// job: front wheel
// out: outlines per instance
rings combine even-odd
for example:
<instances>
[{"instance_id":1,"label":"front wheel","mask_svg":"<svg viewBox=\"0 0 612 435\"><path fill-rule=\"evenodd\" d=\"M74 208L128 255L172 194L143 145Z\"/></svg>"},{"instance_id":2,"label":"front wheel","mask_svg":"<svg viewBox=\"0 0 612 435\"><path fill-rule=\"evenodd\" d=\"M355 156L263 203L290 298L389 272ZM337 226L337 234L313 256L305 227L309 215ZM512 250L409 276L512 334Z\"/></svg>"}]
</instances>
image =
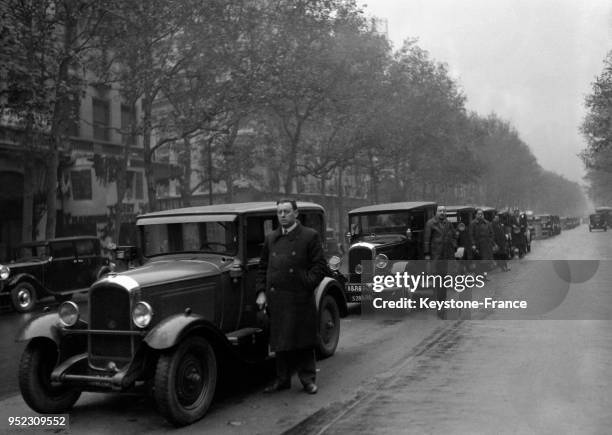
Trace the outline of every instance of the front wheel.
<instances>
[{"instance_id":1,"label":"front wheel","mask_svg":"<svg viewBox=\"0 0 612 435\"><path fill-rule=\"evenodd\" d=\"M51 386L50 375L56 364L58 355L55 343L42 339L33 339L27 346L22 355L18 373L19 387L24 400L32 410L44 414L56 414L65 413L71 409L82 393L79 389Z\"/></svg>"},{"instance_id":2,"label":"front wheel","mask_svg":"<svg viewBox=\"0 0 612 435\"><path fill-rule=\"evenodd\" d=\"M320 359L329 357L334 354L339 341L340 331L340 318L338 305L333 297L329 295L325 295L321 301L319 311L319 342L317 346L317 353Z\"/></svg>"},{"instance_id":3,"label":"front wheel","mask_svg":"<svg viewBox=\"0 0 612 435\"><path fill-rule=\"evenodd\" d=\"M212 347L206 339L202 337L193 336L186 339L174 349L161 355L157 363L154 382L154 397L160 411L168 421L177 426L182 426L190 424L203 417L211 404L215 391L217 379L217 366L215 353Z\"/></svg>"},{"instance_id":4,"label":"front wheel","mask_svg":"<svg viewBox=\"0 0 612 435\"><path fill-rule=\"evenodd\" d=\"M25 282L21 282L16 285L11 291L11 298L13 306L16 311L20 313L25 313L33 310L36 303L36 292L33 286L29 283Z\"/></svg>"}]
</instances>

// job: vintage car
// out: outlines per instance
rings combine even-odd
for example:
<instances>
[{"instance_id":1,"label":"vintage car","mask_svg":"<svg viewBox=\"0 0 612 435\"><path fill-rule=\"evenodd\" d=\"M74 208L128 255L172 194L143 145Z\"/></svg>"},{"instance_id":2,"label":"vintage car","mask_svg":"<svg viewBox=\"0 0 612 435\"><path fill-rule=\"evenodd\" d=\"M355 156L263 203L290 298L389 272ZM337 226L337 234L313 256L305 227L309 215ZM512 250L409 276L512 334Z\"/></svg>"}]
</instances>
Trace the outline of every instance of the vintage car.
<instances>
[{"instance_id":1,"label":"vintage car","mask_svg":"<svg viewBox=\"0 0 612 435\"><path fill-rule=\"evenodd\" d=\"M471 250L472 240L471 242L469 227L475 216L476 209L472 206L451 205L445 206L446 210L446 218L458 232L458 244L469 251L461 258L468 259L472 259Z\"/></svg>"},{"instance_id":2,"label":"vintage car","mask_svg":"<svg viewBox=\"0 0 612 435\"><path fill-rule=\"evenodd\" d=\"M595 208L595 213L600 213L604 215L607 227L612 227L612 207L606 206L600 206Z\"/></svg>"},{"instance_id":3,"label":"vintage car","mask_svg":"<svg viewBox=\"0 0 612 435\"><path fill-rule=\"evenodd\" d=\"M448 221L452 223L456 229L460 223L463 223L468 229L470 224L474 218L476 209L472 206L461 206L454 205L450 206L446 206L446 216Z\"/></svg>"},{"instance_id":4,"label":"vintage car","mask_svg":"<svg viewBox=\"0 0 612 435\"><path fill-rule=\"evenodd\" d=\"M362 207L349 211L349 225L350 231L347 236L349 246L348 253L348 282L346 288L348 302L360 302L364 284L362 274L364 270L362 262L371 262L382 268L387 267L388 261L395 262L397 266L399 261L420 260L424 259L423 246L423 234L426 222L435 215L437 204L433 202L396 202Z\"/></svg>"},{"instance_id":5,"label":"vintage car","mask_svg":"<svg viewBox=\"0 0 612 435\"><path fill-rule=\"evenodd\" d=\"M270 357L268 341L266 314L257 308L255 282L265 235L277 226L275 202L259 202L193 207L146 214L137 218L140 254L144 259L143 265L120 273L113 273L93 284L89 291L89 314L86 322L73 301L64 302L56 313L48 313L29 322L18 335L17 340L28 342L20 362L19 383L24 400L35 411L41 413L64 413L71 409L83 391L129 392L141 389L152 392L158 411L176 426L188 425L204 416L214 396L219 369L229 361L259 362ZM335 352L340 332L339 318L347 313L342 283L333 277L337 274L331 270L314 291L319 319L319 357L329 357ZM323 207L313 203L299 202L300 222L324 235L325 223Z\"/></svg>"},{"instance_id":6,"label":"vintage car","mask_svg":"<svg viewBox=\"0 0 612 435\"><path fill-rule=\"evenodd\" d=\"M552 221L551 215L544 214L536 215L536 219L540 222L541 230L541 237L548 237L552 236L553 232Z\"/></svg>"},{"instance_id":7,"label":"vintage car","mask_svg":"<svg viewBox=\"0 0 612 435\"><path fill-rule=\"evenodd\" d=\"M37 300L49 296L53 296L59 301L64 301L70 299L73 293L87 290L91 284L104 275L112 271L114 265L105 257L101 255L100 243L97 237L90 236L82 237L67 237L26 243L19 245L14 260L7 264L0 266L0 295L4 300L8 300L15 310L19 312L28 312L34 309Z\"/></svg>"},{"instance_id":8,"label":"vintage car","mask_svg":"<svg viewBox=\"0 0 612 435\"><path fill-rule=\"evenodd\" d=\"M589 216L589 229L590 233L593 229L602 229L603 231L607 231L607 224L605 215L601 213L594 213Z\"/></svg>"},{"instance_id":9,"label":"vintage car","mask_svg":"<svg viewBox=\"0 0 612 435\"><path fill-rule=\"evenodd\" d=\"M558 215L551 215L553 232L553 235L558 235L561 233L562 229L560 218Z\"/></svg>"}]
</instances>

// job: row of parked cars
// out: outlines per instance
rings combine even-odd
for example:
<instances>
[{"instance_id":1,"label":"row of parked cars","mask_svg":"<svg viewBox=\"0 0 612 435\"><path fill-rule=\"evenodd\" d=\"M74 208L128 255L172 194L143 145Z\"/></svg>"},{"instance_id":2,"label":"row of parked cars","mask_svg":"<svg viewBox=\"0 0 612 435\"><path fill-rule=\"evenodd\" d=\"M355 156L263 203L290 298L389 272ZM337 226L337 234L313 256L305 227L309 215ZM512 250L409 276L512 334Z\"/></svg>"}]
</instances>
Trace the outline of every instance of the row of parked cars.
<instances>
[{"instance_id":1,"label":"row of parked cars","mask_svg":"<svg viewBox=\"0 0 612 435\"><path fill-rule=\"evenodd\" d=\"M603 206L595 208L595 213L589 215L589 230L590 232L596 229L607 231L607 228L612 225L612 207Z\"/></svg>"},{"instance_id":2,"label":"row of parked cars","mask_svg":"<svg viewBox=\"0 0 612 435\"><path fill-rule=\"evenodd\" d=\"M18 335L17 341L28 342L20 362L19 385L26 404L39 413L64 413L70 410L83 391L147 391L152 393L160 412L171 422L178 426L189 424L205 415L215 391L219 367L224 367L227 360L258 362L270 357L265 313L256 308L255 279L265 236L278 226L275 202L260 202L195 207L150 213L138 217L136 223L139 246L117 248L117 258L126 264L139 265L117 274L114 264L101 255L100 244L95 237L63 238L25 245L17 261L0 266L0 293L20 312L30 311L38 298L51 295L62 302L57 312L47 312L30 320ZM319 336L316 354L323 359L335 353L340 333L340 318L347 315L349 302L358 302L362 291L359 267L365 261L407 261L424 258L423 235L425 224L436 212L437 204L433 202L403 202L362 207L349 212L348 252L343 261L348 261L348 274L339 273L340 261L326 243L329 263L328 273L316 290ZM316 229L324 240L326 232L324 208L314 203L298 202L302 225ZM469 223L474 216L475 206L448 206L448 219L456 225ZM84 319L78 305L68 299L73 293L88 288L88 318ZM485 207L485 218L491 219L496 210Z\"/></svg>"}]
</instances>

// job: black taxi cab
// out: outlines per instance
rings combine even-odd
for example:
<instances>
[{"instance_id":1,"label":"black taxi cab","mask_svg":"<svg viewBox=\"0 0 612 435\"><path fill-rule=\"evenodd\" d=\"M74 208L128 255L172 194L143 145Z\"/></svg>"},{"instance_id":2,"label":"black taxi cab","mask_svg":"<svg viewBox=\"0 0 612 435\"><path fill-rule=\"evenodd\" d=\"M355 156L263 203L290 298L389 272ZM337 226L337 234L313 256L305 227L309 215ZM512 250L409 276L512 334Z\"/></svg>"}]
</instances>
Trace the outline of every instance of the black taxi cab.
<instances>
[{"instance_id":1,"label":"black taxi cab","mask_svg":"<svg viewBox=\"0 0 612 435\"><path fill-rule=\"evenodd\" d=\"M591 232L595 229L599 229L605 231L607 231L607 225L606 216L602 213L595 213L590 215L589 216L589 231Z\"/></svg>"},{"instance_id":2,"label":"black taxi cab","mask_svg":"<svg viewBox=\"0 0 612 435\"><path fill-rule=\"evenodd\" d=\"M178 426L189 424L205 416L215 393L219 367L229 358L254 363L270 357L265 313L257 309L255 282L265 235L278 225L275 202L257 202L193 207L145 214L137 218L139 244L137 248L142 259L142 265L120 273L113 273L93 284L89 290L89 311L86 321L72 301L64 302L56 313L48 313L29 321L18 335L17 340L28 342L20 362L19 385L23 398L33 410L42 413L64 413L71 409L83 391L119 392L152 391L158 409L167 420ZM331 270L315 290L319 330L318 356L327 357L335 353L340 331L339 319L347 313L342 281L334 278L338 273ZM313 203L298 202L300 223L318 230L322 238L326 227L323 207Z\"/></svg>"},{"instance_id":3,"label":"black taxi cab","mask_svg":"<svg viewBox=\"0 0 612 435\"><path fill-rule=\"evenodd\" d=\"M75 236L23 243L18 246L13 260L6 264L0 265L0 298L10 303L17 312L25 313L33 310L38 300L52 295L57 301L64 301L70 299L73 293L87 290L92 283L102 276L112 271L115 266L101 253L100 240L94 236Z\"/></svg>"},{"instance_id":4,"label":"black taxi cab","mask_svg":"<svg viewBox=\"0 0 612 435\"><path fill-rule=\"evenodd\" d=\"M363 286L369 284L363 278L370 273L364 268L364 264L368 263L382 269L386 267L390 261L394 262L395 267L403 267L402 262L424 259L423 236L426 222L435 215L437 204L433 202L395 202L362 207L348 211L350 233L346 234L349 243L348 254L348 282L346 286L347 302L360 302L364 290Z\"/></svg>"}]
</instances>

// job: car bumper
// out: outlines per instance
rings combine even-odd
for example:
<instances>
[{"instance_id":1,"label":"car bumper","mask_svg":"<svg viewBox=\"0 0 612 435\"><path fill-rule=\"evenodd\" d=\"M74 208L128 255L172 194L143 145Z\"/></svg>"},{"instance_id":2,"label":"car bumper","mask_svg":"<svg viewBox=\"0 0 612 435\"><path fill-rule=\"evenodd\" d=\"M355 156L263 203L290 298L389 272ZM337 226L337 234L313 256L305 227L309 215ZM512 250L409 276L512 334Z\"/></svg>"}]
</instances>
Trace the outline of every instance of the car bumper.
<instances>
[{"instance_id":1,"label":"car bumper","mask_svg":"<svg viewBox=\"0 0 612 435\"><path fill-rule=\"evenodd\" d=\"M136 377L134 371L130 370L131 364L119 371L107 370L109 371L98 370L90 367L88 363L88 353L83 353L72 356L54 368L51 374L51 381L53 385L60 386L71 386L90 391L123 391L130 388L134 383Z\"/></svg>"}]
</instances>

